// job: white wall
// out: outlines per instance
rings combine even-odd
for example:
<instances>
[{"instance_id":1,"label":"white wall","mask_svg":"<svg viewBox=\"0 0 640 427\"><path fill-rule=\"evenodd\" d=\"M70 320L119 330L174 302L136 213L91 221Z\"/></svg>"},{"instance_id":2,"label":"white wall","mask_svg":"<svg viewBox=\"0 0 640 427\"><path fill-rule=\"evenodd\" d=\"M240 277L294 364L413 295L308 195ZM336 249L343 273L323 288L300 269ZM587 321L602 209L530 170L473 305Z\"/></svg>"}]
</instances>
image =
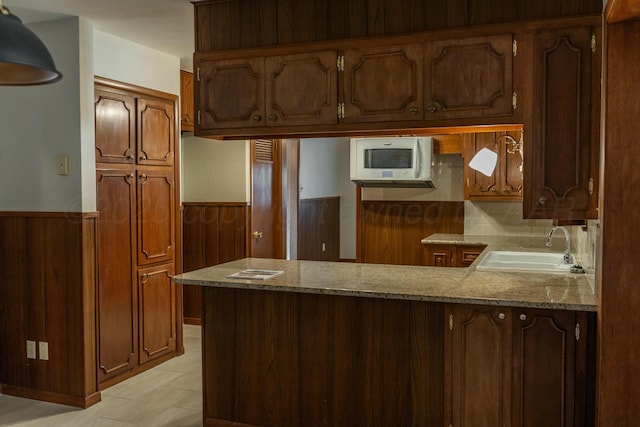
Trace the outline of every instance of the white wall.
<instances>
[{"instance_id":1,"label":"white wall","mask_svg":"<svg viewBox=\"0 0 640 427\"><path fill-rule=\"evenodd\" d=\"M180 79L179 75L180 65L180 59L156 50L148 48L121 38L96 30L94 34L95 45L94 50L94 59L95 75L173 94L180 95Z\"/></svg>"},{"instance_id":2,"label":"white wall","mask_svg":"<svg viewBox=\"0 0 640 427\"><path fill-rule=\"evenodd\" d=\"M184 168L182 169L183 201L188 202L245 202L250 200L250 150L249 141L221 141L196 137L189 135L183 138L182 147Z\"/></svg>"},{"instance_id":3,"label":"white wall","mask_svg":"<svg viewBox=\"0 0 640 427\"><path fill-rule=\"evenodd\" d=\"M63 73L63 79L56 83L38 86L11 87L5 86L0 87L0 125L2 132L0 147L0 211L39 211L66 212L95 211L95 181L93 125L93 84L85 75L89 73L92 77L92 61L85 58L92 53L91 24L78 18L67 19L36 23L29 26L43 41L51 53L57 68ZM69 155L69 176L56 175L56 157L61 154Z\"/></svg>"},{"instance_id":4,"label":"white wall","mask_svg":"<svg viewBox=\"0 0 640 427\"><path fill-rule=\"evenodd\" d=\"M300 162L299 173L300 199L305 199L340 196L340 258L347 259L356 259L356 214L355 185L349 180L349 138L311 138L300 140Z\"/></svg>"}]
</instances>

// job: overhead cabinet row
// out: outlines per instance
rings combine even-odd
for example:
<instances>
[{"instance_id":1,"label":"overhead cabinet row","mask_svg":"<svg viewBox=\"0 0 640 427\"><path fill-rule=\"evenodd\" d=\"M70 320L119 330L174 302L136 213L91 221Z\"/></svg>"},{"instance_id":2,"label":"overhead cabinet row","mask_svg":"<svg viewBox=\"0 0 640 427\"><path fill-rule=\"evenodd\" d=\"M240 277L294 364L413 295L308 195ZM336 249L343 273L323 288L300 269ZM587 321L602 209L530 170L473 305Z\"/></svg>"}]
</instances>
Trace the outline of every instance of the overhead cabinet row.
<instances>
[{"instance_id":1,"label":"overhead cabinet row","mask_svg":"<svg viewBox=\"0 0 640 427\"><path fill-rule=\"evenodd\" d=\"M511 34L440 41L430 43L413 43L394 45L379 45L340 50L326 50L276 55L227 58L221 59L216 54L196 53L196 133L205 134L231 128L252 128L388 121L416 121L464 118L509 117L513 112L515 99L512 80L513 42Z\"/></svg>"}]
</instances>

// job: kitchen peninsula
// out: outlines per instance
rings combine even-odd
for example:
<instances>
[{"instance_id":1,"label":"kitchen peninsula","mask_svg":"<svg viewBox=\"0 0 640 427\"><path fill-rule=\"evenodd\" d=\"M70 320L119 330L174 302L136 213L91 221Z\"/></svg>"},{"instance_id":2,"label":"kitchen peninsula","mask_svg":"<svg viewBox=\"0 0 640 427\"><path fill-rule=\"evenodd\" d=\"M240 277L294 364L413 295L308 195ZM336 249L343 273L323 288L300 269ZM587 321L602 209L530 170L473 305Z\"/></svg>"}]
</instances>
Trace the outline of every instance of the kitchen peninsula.
<instances>
[{"instance_id":1,"label":"kitchen peninsula","mask_svg":"<svg viewBox=\"0 0 640 427\"><path fill-rule=\"evenodd\" d=\"M244 259L175 276L175 283L203 286L203 342L204 426L377 425L468 425L469 419L484 425L584 425L586 420L592 420L594 367L589 365L587 354L594 351L593 338L597 298L586 275L480 271L474 268L490 249L541 249L538 243L528 238L488 242L487 248L470 268L449 268L255 259ZM227 276L246 269L280 270L284 273L267 280L237 280Z\"/></svg>"}]
</instances>

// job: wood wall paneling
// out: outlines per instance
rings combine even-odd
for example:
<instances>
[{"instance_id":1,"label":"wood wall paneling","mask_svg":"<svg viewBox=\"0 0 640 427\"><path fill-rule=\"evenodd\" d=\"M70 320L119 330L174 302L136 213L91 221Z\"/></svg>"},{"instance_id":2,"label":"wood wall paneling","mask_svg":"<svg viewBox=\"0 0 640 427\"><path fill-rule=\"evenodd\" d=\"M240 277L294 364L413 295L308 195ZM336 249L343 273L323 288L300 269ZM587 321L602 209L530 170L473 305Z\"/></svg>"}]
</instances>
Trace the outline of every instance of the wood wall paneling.
<instances>
[{"instance_id":1,"label":"wood wall paneling","mask_svg":"<svg viewBox=\"0 0 640 427\"><path fill-rule=\"evenodd\" d=\"M0 277L0 338L3 350L0 354L0 380L3 384L3 393L80 407L87 407L101 400L96 385L95 319L91 310L95 300L95 215L68 213L32 213L6 212L0 214L0 263L3 267L3 273ZM26 340L49 343L49 360L34 359L26 359Z\"/></svg>"},{"instance_id":2,"label":"wood wall paneling","mask_svg":"<svg viewBox=\"0 0 640 427\"><path fill-rule=\"evenodd\" d=\"M340 259L340 197L330 197L328 198L305 199L300 200L299 209L298 234L298 259L303 260L332 261L336 261Z\"/></svg>"},{"instance_id":3,"label":"wood wall paneling","mask_svg":"<svg viewBox=\"0 0 640 427\"><path fill-rule=\"evenodd\" d=\"M246 231L248 216L248 207L246 202L240 203L206 203L188 202L183 204L183 255L184 263L182 271L186 272L246 257ZM183 300L184 322L190 324L201 324L202 294L200 286L183 285Z\"/></svg>"},{"instance_id":4,"label":"wood wall paneling","mask_svg":"<svg viewBox=\"0 0 640 427\"><path fill-rule=\"evenodd\" d=\"M205 385L204 417L206 425L227 425L232 420L240 425L442 425L443 346L429 344L442 342L444 329L441 305L417 302L288 293L208 288L203 290L206 309L203 324L203 381Z\"/></svg>"},{"instance_id":5,"label":"wood wall paneling","mask_svg":"<svg viewBox=\"0 0 640 427\"><path fill-rule=\"evenodd\" d=\"M485 0L431 0L427 2L416 0L353 0L341 1L307 0L303 1L283 0L263 0L217 1L195 1L195 52L201 52L226 49L250 48L293 43L344 39L379 35L400 34L449 28L534 20L602 13L602 4L601 0L549 0L535 1L501 0L489 2Z\"/></svg>"},{"instance_id":6,"label":"wood wall paneling","mask_svg":"<svg viewBox=\"0 0 640 427\"><path fill-rule=\"evenodd\" d=\"M358 249L358 262L399 264L412 265L424 265L424 248L420 241L432 233L443 233L464 234L464 202L420 201L362 201L360 213L358 218L360 233Z\"/></svg>"}]
</instances>

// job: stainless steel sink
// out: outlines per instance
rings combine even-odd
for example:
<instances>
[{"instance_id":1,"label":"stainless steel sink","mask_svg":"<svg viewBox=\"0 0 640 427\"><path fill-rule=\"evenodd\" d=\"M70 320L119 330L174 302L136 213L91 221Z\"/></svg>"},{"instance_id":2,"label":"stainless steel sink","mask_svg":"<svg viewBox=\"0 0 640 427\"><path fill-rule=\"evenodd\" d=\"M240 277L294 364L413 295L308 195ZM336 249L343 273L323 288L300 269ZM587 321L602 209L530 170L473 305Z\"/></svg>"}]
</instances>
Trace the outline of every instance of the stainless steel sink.
<instances>
[{"instance_id":1,"label":"stainless steel sink","mask_svg":"<svg viewBox=\"0 0 640 427\"><path fill-rule=\"evenodd\" d=\"M497 251L490 251L480 262L477 267L478 270L510 270L540 272L569 272L574 264L565 264L563 258L565 253L535 252Z\"/></svg>"}]
</instances>

